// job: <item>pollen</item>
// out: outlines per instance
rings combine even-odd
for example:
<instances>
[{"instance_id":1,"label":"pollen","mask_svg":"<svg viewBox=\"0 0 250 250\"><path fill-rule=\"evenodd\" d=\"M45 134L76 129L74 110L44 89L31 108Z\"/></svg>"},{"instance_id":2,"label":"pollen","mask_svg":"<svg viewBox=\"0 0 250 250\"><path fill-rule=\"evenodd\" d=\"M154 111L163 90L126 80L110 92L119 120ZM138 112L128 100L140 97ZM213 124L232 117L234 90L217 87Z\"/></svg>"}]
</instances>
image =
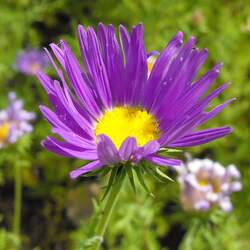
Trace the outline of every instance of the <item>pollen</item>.
<instances>
[{"instance_id":1,"label":"pollen","mask_svg":"<svg viewBox=\"0 0 250 250\"><path fill-rule=\"evenodd\" d=\"M0 125L0 142L5 142L9 134L10 126L11 125L7 122L6 122Z\"/></svg>"},{"instance_id":2,"label":"pollen","mask_svg":"<svg viewBox=\"0 0 250 250\"><path fill-rule=\"evenodd\" d=\"M116 107L111 110L106 111L100 118L95 127L95 135L105 134L110 138L117 148L119 148L123 141L128 137L135 137L139 146L143 146L148 142L152 140L156 140L160 137L160 132L157 120L150 114L148 112L137 107Z\"/></svg>"}]
</instances>

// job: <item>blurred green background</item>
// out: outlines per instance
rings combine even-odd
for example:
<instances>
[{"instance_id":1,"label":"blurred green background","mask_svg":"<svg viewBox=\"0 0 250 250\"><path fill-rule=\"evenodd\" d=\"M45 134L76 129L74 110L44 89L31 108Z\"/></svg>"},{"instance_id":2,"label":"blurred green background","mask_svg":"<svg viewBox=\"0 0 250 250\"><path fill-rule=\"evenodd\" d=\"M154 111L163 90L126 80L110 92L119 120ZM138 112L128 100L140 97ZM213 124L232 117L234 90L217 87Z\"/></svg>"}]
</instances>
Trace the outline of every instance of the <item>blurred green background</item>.
<instances>
[{"instance_id":1,"label":"blurred green background","mask_svg":"<svg viewBox=\"0 0 250 250\"><path fill-rule=\"evenodd\" d=\"M18 52L26 48L47 47L51 41L57 43L61 37L70 43L74 52L79 56L79 50L76 37L76 27L77 23L96 26L100 21L106 24L112 23L117 27L121 22L128 28L139 22L143 22L145 29L145 41L147 50L161 50L178 29L185 33L185 39L191 35L197 36L197 46L201 48L206 47L209 51L209 57L202 71L221 61L225 62L217 84L232 81L231 86L221 96L218 103L231 97L237 97L237 101L232 104L217 117L210 121L207 126L213 126L227 124L233 126L234 131L232 135L212 143L189 150L195 157L209 157L226 165L233 163L239 168L242 174L243 190L233 195L234 211L226 215L215 212L207 219L184 213L179 203L179 190L178 183L161 184L153 180L148 180L156 197L153 199L140 189L135 196L129 186L125 186L109 228L104 249L115 250L158 250L162 249L201 250L250 250L249 234L250 230L250 177L249 134L250 114L249 110L250 86L250 1L211 0L203 1L184 0L180 1L168 0L84 0L80 1L74 0L6 0L0 2L0 108L5 107L9 90L14 90L25 103L25 109L36 112L37 118L34 124L34 132L30 135L23 137L18 143L0 151L0 250L17 249L18 239L11 233L13 216L13 166L18 163L22 168L23 187L22 224L22 249L66 249L82 249L82 242L88 226L88 219L92 211L92 197L99 197L102 184L100 180L95 178L81 178L76 181L70 180L68 174L71 169L81 166L82 162L63 158L54 155L41 148L40 142L49 132L49 125L42 119L37 106L42 103L48 103L47 96L35 78L16 72L13 66ZM202 221L198 227L194 225L197 220ZM54 75L53 69L49 69L47 73Z\"/></svg>"}]
</instances>

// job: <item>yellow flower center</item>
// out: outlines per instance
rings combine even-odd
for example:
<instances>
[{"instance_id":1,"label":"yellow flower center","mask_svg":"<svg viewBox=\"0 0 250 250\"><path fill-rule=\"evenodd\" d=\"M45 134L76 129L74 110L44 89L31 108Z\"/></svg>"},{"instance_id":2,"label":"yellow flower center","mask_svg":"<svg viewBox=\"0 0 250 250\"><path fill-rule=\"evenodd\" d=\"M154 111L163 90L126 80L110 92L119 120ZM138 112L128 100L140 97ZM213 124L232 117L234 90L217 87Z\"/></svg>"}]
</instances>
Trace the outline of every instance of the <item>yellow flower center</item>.
<instances>
[{"instance_id":1,"label":"yellow flower center","mask_svg":"<svg viewBox=\"0 0 250 250\"><path fill-rule=\"evenodd\" d=\"M208 182L204 180L201 180L197 183L199 183L199 185L203 187L203 186L207 186L208 184Z\"/></svg>"},{"instance_id":2,"label":"yellow flower center","mask_svg":"<svg viewBox=\"0 0 250 250\"><path fill-rule=\"evenodd\" d=\"M105 134L110 138L117 148L119 148L123 141L128 137L135 137L139 146L143 146L148 142L152 140L158 140L160 133L157 120L151 115L148 112L137 107L116 107L111 110L106 111L99 120L96 124L95 129L95 135Z\"/></svg>"},{"instance_id":3,"label":"yellow flower center","mask_svg":"<svg viewBox=\"0 0 250 250\"><path fill-rule=\"evenodd\" d=\"M37 62L33 62L32 64L31 62L30 69L31 73L36 74L40 69L41 68L39 63Z\"/></svg>"},{"instance_id":4,"label":"yellow flower center","mask_svg":"<svg viewBox=\"0 0 250 250\"><path fill-rule=\"evenodd\" d=\"M220 183L215 179L211 180L199 180L198 182L201 187L208 186L206 185L211 185L213 190L213 192L217 193L220 192L221 188L220 187Z\"/></svg>"},{"instance_id":5,"label":"yellow flower center","mask_svg":"<svg viewBox=\"0 0 250 250\"><path fill-rule=\"evenodd\" d=\"M0 142L5 142L9 134L10 126L11 125L7 122L6 122L0 125Z\"/></svg>"}]
</instances>

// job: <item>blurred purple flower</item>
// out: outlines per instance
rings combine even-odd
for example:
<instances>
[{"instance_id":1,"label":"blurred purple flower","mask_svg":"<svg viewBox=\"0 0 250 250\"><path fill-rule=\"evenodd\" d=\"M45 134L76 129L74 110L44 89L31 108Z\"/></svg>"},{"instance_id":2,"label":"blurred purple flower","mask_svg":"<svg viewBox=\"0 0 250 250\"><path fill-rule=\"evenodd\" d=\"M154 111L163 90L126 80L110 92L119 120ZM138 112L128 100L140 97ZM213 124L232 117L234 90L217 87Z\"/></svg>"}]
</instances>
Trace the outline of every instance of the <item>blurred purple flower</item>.
<instances>
[{"instance_id":1,"label":"blurred purple flower","mask_svg":"<svg viewBox=\"0 0 250 250\"><path fill-rule=\"evenodd\" d=\"M186 163L186 164L179 168L179 175L178 179L181 186L181 201L182 205L185 210L194 211L206 211L218 204L223 211L228 212L232 210L232 204L230 200L230 194L233 192L240 191L242 187L240 180L240 173L234 165L230 165L225 169L220 163L211 161L210 159L194 159Z\"/></svg>"},{"instance_id":2,"label":"blurred purple flower","mask_svg":"<svg viewBox=\"0 0 250 250\"><path fill-rule=\"evenodd\" d=\"M14 143L23 135L32 131L33 127L28 123L35 118L35 114L34 113L23 110L23 103L21 100L17 100L16 98L16 94L14 92L10 92L8 96L9 103L7 108L3 110L0 110L0 148L1 148L9 144L13 144Z\"/></svg>"},{"instance_id":3,"label":"blurred purple flower","mask_svg":"<svg viewBox=\"0 0 250 250\"><path fill-rule=\"evenodd\" d=\"M48 65L49 61L47 55L42 51L38 49L28 49L24 51L23 51L19 54L18 55L16 59L16 63L15 65L17 70L25 74L30 75L34 75L41 70L42 70Z\"/></svg>"},{"instance_id":4,"label":"blurred purple flower","mask_svg":"<svg viewBox=\"0 0 250 250\"><path fill-rule=\"evenodd\" d=\"M75 178L83 174L106 166L129 162L135 166L144 160L156 165L165 166L173 166L181 164L179 160L164 157L158 154L160 148L174 148L196 146L219 138L231 133L231 127L223 127L207 129L196 131L196 128L215 116L229 104L233 99L229 100L207 112L207 107L211 101L221 93L229 84L224 84L206 96L204 96L219 74L222 64L217 64L199 79L195 79L197 73L206 60L208 53L206 49L200 50L195 48L195 38L191 36L183 46L183 32L178 32L156 58L150 58L155 52L148 55L144 46L143 35L143 25L139 24L133 27L130 34L122 24L119 31L121 47L117 39L113 25L105 26L99 23L97 32L91 27L86 29L79 24L78 31L78 36L84 68L79 63L66 42L61 41L59 46L55 44L50 45L56 59L60 63L60 67L54 62L52 56L47 52L60 80L53 80L41 71L37 75L42 85L48 94L54 111L44 106L40 107L41 112L52 126L52 132L60 136L64 140L62 141L50 136L41 143L47 150L66 157L72 157L91 161L87 165L71 172L71 177Z\"/></svg>"}]
</instances>

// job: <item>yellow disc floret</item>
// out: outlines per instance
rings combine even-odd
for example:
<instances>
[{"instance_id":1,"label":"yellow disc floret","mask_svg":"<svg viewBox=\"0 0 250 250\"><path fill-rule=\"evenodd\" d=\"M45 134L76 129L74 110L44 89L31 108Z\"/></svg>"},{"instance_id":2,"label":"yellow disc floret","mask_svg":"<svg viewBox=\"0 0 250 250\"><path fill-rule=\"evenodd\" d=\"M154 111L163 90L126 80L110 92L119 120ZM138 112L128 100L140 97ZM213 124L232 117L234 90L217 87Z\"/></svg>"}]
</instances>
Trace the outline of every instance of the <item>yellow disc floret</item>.
<instances>
[{"instance_id":1,"label":"yellow disc floret","mask_svg":"<svg viewBox=\"0 0 250 250\"><path fill-rule=\"evenodd\" d=\"M148 112L137 107L116 107L111 110L106 111L99 120L96 124L95 129L95 135L104 134L108 136L113 142L118 149L123 141L128 137L135 137L139 146L143 146L149 141L158 139L160 134L157 120L150 114Z\"/></svg>"},{"instance_id":2,"label":"yellow disc floret","mask_svg":"<svg viewBox=\"0 0 250 250\"><path fill-rule=\"evenodd\" d=\"M9 134L10 124L7 122L6 122L0 125L0 142L5 142Z\"/></svg>"}]
</instances>

